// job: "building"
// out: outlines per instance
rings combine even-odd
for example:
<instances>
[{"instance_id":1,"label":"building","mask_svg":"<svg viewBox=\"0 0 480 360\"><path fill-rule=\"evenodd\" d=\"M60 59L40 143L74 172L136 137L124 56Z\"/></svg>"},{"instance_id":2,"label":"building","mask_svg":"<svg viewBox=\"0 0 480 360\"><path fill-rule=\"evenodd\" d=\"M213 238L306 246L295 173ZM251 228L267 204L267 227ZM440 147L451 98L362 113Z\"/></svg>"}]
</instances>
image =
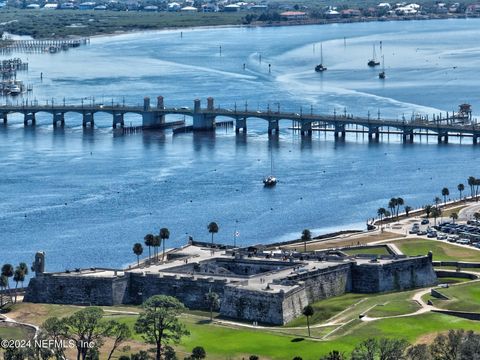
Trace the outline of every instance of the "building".
<instances>
[{"instance_id":1,"label":"building","mask_svg":"<svg viewBox=\"0 0 480 360\"><path fill-rule=\"evenodd\" d=\"M195 7L191 6L186 6L182 8L179 10L182 12L196 12L199 10Z\"/></svg>"},{"instance_id":2,"label":"building","mask_svg":"<svg viewBox=\"0 0 480 360\"><path fill-rule=\"evenodd\" d=\"M436 284L436 276L432 264L432 255L411 257L397 255L385 256L366 255L350 257L340 251L329 252L297 253L277 251L273 252L254 247L243 249L213 249L203 242L168 251L166 262L127 269L105 269L95 268L54 273L45 273L44 253L37 253L34 265L36 276L31 279L24 298L25 302L88 305L99 305L140 304L153 295L163 294L176 297L190 309L207 310L208 306L204 296L210 291L219 294L221 305L219 311L222 316L245 321L282 325L301 315L304 307L316 301L348 292L361 293L376 293L430 286Z\"/></svg>"},{"instance_id":3,"label":"building","mask_svg":"<svg viewBox=\"0 0 480 360\"><path fill-rule=\"evenodd\" d=\"M305 12L295 11L287 11L281 13L280 16L287 19L288 20L303 20L307 18L307 14Z\"/></svg>"}]
</instances>

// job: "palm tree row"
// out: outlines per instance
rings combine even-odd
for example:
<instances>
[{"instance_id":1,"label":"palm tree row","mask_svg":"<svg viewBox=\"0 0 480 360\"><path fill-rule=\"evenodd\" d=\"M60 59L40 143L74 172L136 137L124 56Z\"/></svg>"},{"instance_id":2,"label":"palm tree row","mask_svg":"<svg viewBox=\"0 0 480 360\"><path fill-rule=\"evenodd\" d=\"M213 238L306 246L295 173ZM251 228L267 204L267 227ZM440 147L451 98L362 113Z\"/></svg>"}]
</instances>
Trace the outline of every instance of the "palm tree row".
<instances>
[{"instance_id":1,"label":"palm tree row","mask_svg":"<svg viewBox=\"0 0 480 360\"><path fill-rule=\"evenodd\" d=\"M148 248L149 253L148 258L151 263L152 259L152 253L151 249L153 248L153 260L158 262L159 258L159 249L161 245L163 245L162 256L162 262L165 257L165 246L166 240L170 238L170 233L168 228L161 228L158 235L154 235L150 233L144 236L144 243ZM139 243L135 243L133 249L134 254L137 255L137 261L139 265L139 257L143 252L143 246Z\"/></svg>"},{"instance_id":2,"label":"palm tree row","mask_svg":"<svg viewBox=\"0 0 480 360\"><path fill-rule=\"evenodd\" d=\"M5 264L1 267L0 278L0 291L3 291L0 294L0 309L5 304L4 300L3 293L8 291L10 299L12 303L17 303L17 292L19 283L23 286L25 279L29 272L28 266L23 261L15 268L9 263ZM15 283L14 295L12 295L10 284L10 278L12 278Z\"/></svg>"}]
</instances>

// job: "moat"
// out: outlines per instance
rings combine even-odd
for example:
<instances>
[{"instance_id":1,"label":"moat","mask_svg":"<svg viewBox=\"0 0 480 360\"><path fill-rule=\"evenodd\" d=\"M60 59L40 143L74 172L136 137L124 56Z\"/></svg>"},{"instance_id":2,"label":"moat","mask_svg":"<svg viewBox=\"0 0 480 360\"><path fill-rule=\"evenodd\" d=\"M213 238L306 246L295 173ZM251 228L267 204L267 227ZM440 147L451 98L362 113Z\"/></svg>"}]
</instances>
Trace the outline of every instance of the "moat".
<instances>
[{"instance_id":1,"label":"moat","mask_svg":"<svg viewBox=\"0 0 480 360\"><path fill-rule=\"evenodd\" d=\"M219 129L216 134L196 134L146 133L122 137L111 136L111 117L99 117L94 132L83 132L81 116L72 120L66 128L53 130L50 116L38 116L36 129L23 129L23 119L12 117L7 127L0 127L0 209L0 240L5 247L0 260L13 263L31 258L38 249L48 252L50 270L96 266L118 267L134 261L130 245L165 225L171 230L170 246L182 245L190 235L202 241L209 237L205 226L214 219L219 225L218 242L233 242L234 230L241 232L236 241L244 245L296 238L302 228L312 228L314 235L342 228L364 228L366 219L393 196L402 196L413 208L423 205L445 186L452 188L471 175L478 175L480 166L471 160L480 150L471 146L453 142L446 146L422 138L414 144L403 145L398 135L369 145L367 136L348 134L345 142L335 142L332 135L316 134L306 141L283 126L278 137L267 137L265 124L251 125L246 137L238 136L231 130ZM269 104L274 110L280 102L283 111L309 111L311 104L317 113L332 113L334 108L365 116L381 109L383 115L393 117L410 116L412 112L429 113L454 110L459 103L470 102L475 110L480 109L480 101L474 97L477 82L477 20L336 25L286 28L184 30L183 39L174 31L93 39L90 45L74 51L51 55L26 54L30 63L29 82L34 84L33 98L38 100L105 103L112 101L134 105L143 102L143 96L163 95L169 106L193 106L192 98L212 96L221 107L233 107L235 101L247 101L250 108L265 110ZM388 59L388 78L383 83L366 66L372 43L381 40ZM324 54L329 70L320 77L311 70L319 55L313 52L312 44L323 40ZM269 151L271 146L279 185L272 191L263 188L261 181L270 169ZM125 118L126 124L139 125L140 117ZM222 57L218 52L218 45L222 45ZM184 57L185 51L196 56Z\"/></svg>"}]
</instances>

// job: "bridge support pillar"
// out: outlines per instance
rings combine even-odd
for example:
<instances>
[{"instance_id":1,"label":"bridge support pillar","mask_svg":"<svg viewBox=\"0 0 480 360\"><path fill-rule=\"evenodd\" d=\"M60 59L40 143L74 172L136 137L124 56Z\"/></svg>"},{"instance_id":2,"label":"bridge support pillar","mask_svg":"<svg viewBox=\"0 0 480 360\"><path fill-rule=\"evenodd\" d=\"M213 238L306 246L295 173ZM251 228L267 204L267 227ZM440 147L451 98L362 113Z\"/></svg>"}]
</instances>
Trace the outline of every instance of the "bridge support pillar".
<instances>
[{"instance_id":1,"label":"bridge support pillar","mask_svg":"<svg viewBox=\"0 0 480 360\"><path fill-rule=\"evenodd\" d=\"M301 122L301 134L302 136L306 135L311 136L312 134L312 122L308 122L304 121L306 122Z\"/></svg>"},{"instance_id":2,"label":"bridge support pillar","mask_svg":"<svg viewBox=\"0 0 480 360\"><path fill-rule=\"evenodd\" d=\"M65 123L64 113L60 112L62 113L54 113L53 116L53 127L57 127L58 123L60 123L60 126L63 127L64 127Z\"/></svg>"},{"instance_id":3,"label":"bridge support pillar","mask_svg":"<svg viewBox=\"0 0 480 360\"><path fill-rule=\"evenodd\" d=\"M403 142L412 142L414 141L414 137L413 130L403 130Z\"/></svg>"},{"instance_id":4,"label":"bridge support pillar","mask_svg":"<svg viewBox=\"0 0 480 360\"><path fill-rule=\"evenodd\" d=\"M237 134L241 132L239 131L242 130L244 134L245 133L247 132L247 119L245 118L237 118L235 121L235 130Z\"/></svg>"},{"instance_id":5,"label":"bridge support pillar","mask_svg":"<svg viewBox=\"0 0 480 360\"><path fill-rule=\"evenodd\" d=\"M334 136L335 138L342 137L340 138L345 138L345 125L343 124L335 124L334 132Z\"/></svg>"},{"instance_id":6,"label":"bridge support pillar","mask_svg":"<svg viewBox=\"0 0 480 360\"><path fill-rule=\"evenodd\" d=\"M24 113L24 126L28 126L29 124L30 121L31 123L31 125L34 126L36 122L35 112L28 112L28 113Z\"/></svg>"},{"instance_id":7,"label":"bridge support pillar","mask_svg":"<svg viewBox=\"0 0 480 360\"><path fill-rule=\"evenodd\" d=\"M7 113L0 113L0 118L3 122L4 125L8 124L7 123Z\"/></svg>"},{"instance_id":8,"label":"bridge support pillar","mask_svg":"<svg viewBox=\"0 0 480 360\"><path fill-rule=\"evenodd\" d=\"M279 121L277 120L269 120L268 127L268 134L271 135L274 131L277 135L279 132Z\"/></svg>"},{"instance_id":9,"label":"bridge support pillar","mask_svg":"<svg viewBox=\"0 0 480 360\"><path fill-rule=\"evenodd\" d=\"M448 133L439 133L438 136L438 143L442 143L443 142L448 143Z\"/></svg>"},{"instance_id":10,"label":"bridge support pillar","mask_svg":"<svg viewBox=\"0 0 480 360\"><path fill-rule=\"evenodd\" d=\"M83 118L82 125L85 129L90 123L90 127L93 128L94 126L94 114L95 113L86 111L84 112L83 113Z\"/></svg>"},{"instance_id":11,"label":"bridge support pillar","mask_svg":"<svg viewBox=\"0 0 480 360\"><path fill-rule=\"evenodd\" d=\"M200 99L194 100L193 126L194 131L215 131L215 116L208 113L209 112L213 112L214 108L214 99L210 97L206 100L208 101L207 106L207 113L202 112Z\"/></svg>"},{"instance_id":12,"label":"bridge support pillar","mask_svg":"<svg viewBox=\"0 0 480 360\"><path fill-rule=\"evenodd\" d=\"M377 128L369 128L368 133L368 139L371 140L379 141L379 135L380 137L379 129Z\"/></svg>"},{"instance_id":13,"label":"bridge support pillar","mask_svg":"<svg viewBox=\"0 0 480 360\"><path fill-rule=\"evenodd\" d=\"M157 105L156 109L152 109L150 105L150 97L144 97L144 103L142 115L142 126L145 128L157 128L165 123L165 115L163 111L164 109L164 101L162 96L157 96Z\"/></svg>"},{"instance_id":14,"label":"bridge support pillar","mask_svg":"<svg viewBox=\"0 0 480 360\"><path fill-rule=\"evenodd\" d=\"M112 125L114 129L116 129L118 124L122 129L124 126L124 114L122 113L113 113L113 125Z\"/></svg>"},{"instance_id":15,"label":"bridge support pillar","mask_svg":"<svg viewBox=\"0 0 480 360\"><path fill-rule=\"evenodd\" d=\"M475 135L473 135L473 136L472 140L473 138L473 143L474 145L478 144L478 140L479 136Z\"/></svg>"}]
</instances>

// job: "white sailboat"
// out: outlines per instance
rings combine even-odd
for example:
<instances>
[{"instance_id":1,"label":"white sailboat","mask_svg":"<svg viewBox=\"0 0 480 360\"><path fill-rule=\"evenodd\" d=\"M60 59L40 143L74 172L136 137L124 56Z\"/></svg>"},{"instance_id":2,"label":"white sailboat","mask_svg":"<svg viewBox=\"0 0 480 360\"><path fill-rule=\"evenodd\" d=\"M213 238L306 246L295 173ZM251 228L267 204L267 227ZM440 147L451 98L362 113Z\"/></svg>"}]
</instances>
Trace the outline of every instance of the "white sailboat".
<instances>
[{"instance_id":1,"label":"white sailboat","mask_svg":"<svg viewBox=\"0 0 480 360\"><path fill-rule=\"evenodd\" d=\"M385 71L384 60L384 55L382 55L382 70L379 74L379 78L381 79L385 79L386 77Z\"/></svg>"},{"instance_id":2,"label":"white sailboat","mask_svg":"<svg viewBox=\"0 0 480 360\"><path fill-rule=\"evenodd\" d=\"M328 69L324 66L323 65L323 47L321 42L321 60L320 64L316 65L315 67L315 71L318 72L322 72L327 70Z\"/></svg>"},{"instance_id":3,"label":"white sailboat","mask_svg":"<svg viewBox=\"0 0 480 360\"><path fill-rule=\"evenodd\" d=\"M273 152L270 146L270 154L271 166L270 175L269 175L263 179L264 188L265 187L273 187L277 184L277 180L275 176L273 174Z\"/></svg>"},{"instance_id":4,"label":"white sailboat","mask_svg":"<svg viewBox=\"0 0 480 360\"><path fill-rule=\"evenodd\" d=\"M376 55L375 44L373 44L373 55L372 59L368 61L367 65L370 67L374 67L378 65L380 65L380 61L379 63L376 59Z\"/></svg>"}]
</instances>

